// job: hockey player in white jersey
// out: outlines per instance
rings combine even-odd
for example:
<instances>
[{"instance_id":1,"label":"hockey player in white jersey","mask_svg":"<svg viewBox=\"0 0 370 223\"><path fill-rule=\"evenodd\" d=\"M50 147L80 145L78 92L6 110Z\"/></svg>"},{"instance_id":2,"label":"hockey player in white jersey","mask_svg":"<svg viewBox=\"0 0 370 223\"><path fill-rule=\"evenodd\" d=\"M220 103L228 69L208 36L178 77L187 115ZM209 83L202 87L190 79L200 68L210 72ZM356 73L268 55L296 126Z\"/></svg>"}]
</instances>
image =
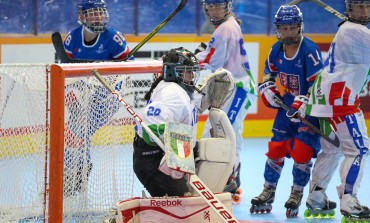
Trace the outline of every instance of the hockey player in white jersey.
<instances>
[{"instance_id":1,"label":"hockey player in white jersey","mask_svg":"<svg viewBox=\"0 0 370 223\"><path fill-rule=\"evenodd\" d=\"M318 156L315 163L310 184L310 192L307 199L308 215L315 210L326 210L328 202L325 191L334 172L339 163L340 156L344 153L344 159L340 166L341 185L337 189L340 200L340 209L345 221L360 222L369 217L370 212L369 208L360 204L357 196L365 166L366 159L369 154L370 141L367 132L364 116L359 106L360 102L359 95L363 88L367 86L369 78L370 60L370 31L366 26L370 21L370 0L345 0L348 21L342 23L330 47L328 57L325 62L323 73L316 78L307 109L307 114L321 118L321 127L324 131L331 132L330 123L340 139L340 149L334 147L325 140L321 139L322 152Z\"/></svg>"},{"instance_id":2,"label":"hockey player in white jersey","mask_svg":"<svg viewBox=\"0 0 370 223\"><path fill-rule=\"evenodd\" d=\"M243 126L244 120L247 114L248 109L256 99L254 81L250 69L247 53L244 47L244 43L239 21L232 12L232 0L203 0L203 7L206 18L214 25L215 29L208 44L201 44L195 52L197 57L200 62L206 69L210 69L212 72L220 68L224 68L232 73L236 85L236 89L229 102L222 108L229 118L235 132L237 143L237 153L233 173L225 190L234 193L236 193L240 184L240 170L239 153L243 146L242 138ZM209 132L211 125L208 119L203 132L203 137L209 137ZM241 202L237 198L234 202Z\"/></svg>"}]
</instances>

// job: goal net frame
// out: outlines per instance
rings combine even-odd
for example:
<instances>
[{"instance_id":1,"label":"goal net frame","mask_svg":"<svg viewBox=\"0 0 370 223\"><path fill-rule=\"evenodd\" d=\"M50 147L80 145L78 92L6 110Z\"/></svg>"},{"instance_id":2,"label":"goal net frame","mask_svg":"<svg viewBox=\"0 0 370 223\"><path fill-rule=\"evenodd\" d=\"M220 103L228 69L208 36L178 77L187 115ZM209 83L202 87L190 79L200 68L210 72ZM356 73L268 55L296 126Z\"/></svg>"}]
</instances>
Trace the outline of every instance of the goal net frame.
<instances>
[{"instance_id":1,"label":"goal net frame","mask_svg":"<svg viewBox=\"0 0 370 223\"><path fill-rule=\"evenodd\" d=\"M42 198L45 200L43 217L44 221L59 223L63 222L64 185L65 133L65 90L66 84L65 80L68 78L78 78L93 77L91 70L95 68L104 76L113 75L162 73L162 61L156 60L151 61L112 62L90 63L64 64L43 64L46 68L46 76L44 84L48 86L46 96L46 119L50 119L45 123L47 132L45 133L46 137L45 144L45 178L47 178L48 188L45 187L45 193ZM112 207L116 204L113 202Z\"/></svg>"}]
</instances>

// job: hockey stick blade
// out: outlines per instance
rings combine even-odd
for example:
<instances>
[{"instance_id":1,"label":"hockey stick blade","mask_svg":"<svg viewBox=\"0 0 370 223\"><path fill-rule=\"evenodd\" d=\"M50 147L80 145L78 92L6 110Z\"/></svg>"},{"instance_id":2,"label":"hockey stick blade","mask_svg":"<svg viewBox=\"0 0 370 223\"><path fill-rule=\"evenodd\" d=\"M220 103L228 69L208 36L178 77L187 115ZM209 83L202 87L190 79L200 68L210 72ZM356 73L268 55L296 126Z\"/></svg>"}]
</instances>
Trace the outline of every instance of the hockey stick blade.
<instances>
[{"instance_id":1,"label":"hockey stick blade","mask_svg":"<svg viewBox=\"0 0 370 223\"><path fill-rule=\"evenodd\" d=\"M143 45L147 42L161 29L180 11L183 9L187 2L187 0L181 0L181 1L179 4L171 14L167 16L164 20L153 29L145 38L132 49L127 57L128 58L129 58L135 54Z\"/></svg>"},{"instance_id":2,"label":"hockey stick blade","mask_svg":"<svg viewBox=\"0 0 370 223\"><path fill-rule=\"evenodd\" d=\"M235 218L233 216L222 203L197 175L193 174L189 174L189 183L194 189L207 203L225 223L238 223L239 221ZM141 125L150 136L157 144L164 152L166 150L163 143L152 131L136 112L131 108L129 104L125 102L118 92L114 90L95 68L91 72L103 85L110 92L125 106L127 111L138 121L139 121Z\"/></svg>"},{"instance_id":3,"label":"hockey stick blade","mask_svg":"<svg viewBox=\"0 0 370 223\"><path fill-rule=\"evenodd\" d=\"M68 57L65 51L62 38L60 33L58 32L54 32L51 36L52 42L54 47L57 54L61 60L62 63L83 63L96 62L93 60L82 60L72 59Z\"/></svg>"},{"instance_id":4,"label":"hockey stick blade","mask_svg":"<svg viewBox=\"0 0 370 223\"><path fill-rule=\"evenodd\" d=\"M347 20L347 17L331 7L323 2L319 0L294 0L287 4L290 5L296 5L300 3L307 2L311 2L319 6L340 19L344 21Z\"/></svg>"},{"instance_id":5,"label":"hockey stick blade","mask_svg":"<svg viewBox=\"0 0 370 223\"><path fill-rule=\"evenodd\" d=\"M302 116L296 115L298 116L294 118L300 119L299 120L301 121L309 127L326 140L336 147L338 147L340 146L340 142L338 137L335 133L334 130L332 130L334 133L335 138L333 139L332 139L326 135L319 129L311 123L306 119L301 117ZM275 96L275 102L281 106L284 110L288 111L289 109L289 107L283 103L280 99Z\"/></svg>"}]
</instances>

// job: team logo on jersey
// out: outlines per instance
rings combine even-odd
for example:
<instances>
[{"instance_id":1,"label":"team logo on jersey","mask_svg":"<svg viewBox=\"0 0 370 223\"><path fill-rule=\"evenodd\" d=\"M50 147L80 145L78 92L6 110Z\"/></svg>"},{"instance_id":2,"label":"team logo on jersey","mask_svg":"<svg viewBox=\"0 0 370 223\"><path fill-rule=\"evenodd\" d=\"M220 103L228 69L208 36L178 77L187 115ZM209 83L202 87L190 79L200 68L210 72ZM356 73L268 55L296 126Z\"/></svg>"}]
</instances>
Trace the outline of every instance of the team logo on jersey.
<instances>
[{"instance_id":1,"label":"team logo on jersey","mask_svg":"<svg viewBox=\"0 0 370 223\"><path fill-rule=\"evenodd\" d=\"M289 75L288 78L289 89L293 89L295 90L299 89L299 77L296 75Z\"/></svg>"},{"instance_id":2,"label":"team logo on jersey","mask_svg":"<svg viewBox=\"0 0 370 223\"><path fill-rule=\"evenodd\" d=\"M298 68L302 68L303 64L302 66L301 60L297 60L299 61L294 65Z\"/></svg>"},{"instance_id":3,"label":"team logo on jersey","mask_svg":"<svg viewBox=\"0 0 370 223\"><path fill-rule=\"evenodd\" d=\"M106 50L104 49L104 45L102 44L101 43L97 51L95 52L98 54L104 53Z\"/></svg>"},{"instance_id":4,"label":"team logo on jersey","mask_svg":"<svg viewBox=\"0 0 370 223\"><path fill-rule=\"evenodd\" d=\"M187 158L191 153L191 142L192 138L187 135L184 135L173 132L170 132L170 146L174 153L181 158Z\"/></svg>"}]
</instances>

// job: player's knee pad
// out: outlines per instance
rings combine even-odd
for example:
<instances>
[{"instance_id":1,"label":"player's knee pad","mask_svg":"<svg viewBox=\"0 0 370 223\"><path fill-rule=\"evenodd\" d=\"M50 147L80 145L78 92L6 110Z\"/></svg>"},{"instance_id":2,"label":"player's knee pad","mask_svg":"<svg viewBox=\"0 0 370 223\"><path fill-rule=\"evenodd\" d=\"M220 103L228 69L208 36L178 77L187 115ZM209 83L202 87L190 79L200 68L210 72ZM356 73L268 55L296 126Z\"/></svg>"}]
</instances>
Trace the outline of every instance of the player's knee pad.
<instances>
[{"instance_id":1,"label":"player's knee pad","mask_svg":"<svg viewBox=\"0 0 370 223\"><path fill-rule=\"evenodd\" d=\"M294 143L294 147L292 152L290 154L293 159L296 163L303 163L308 162L312 158L314 154L314 150L309 146L298 139L295 139Z\"/></svg>"},{"instance_id":2,"label":"player's knee pad","mask_svg":"<svg viewBox=\"0 0 370 223\"><path fill-rule=\"evenodd\" d=\"M312 162L310 160L309 162L303 163L294 163L293 170L293 180L294 184L298 185L303 187L306 186L309 181L310 177L311 170L312 166Z\"/></svg>"},{"instance_id":3,"label":"player's knee pad","mask_svg":"<svg viewBox=\"0 0 370 223\"><path fill-rule=\"evenodd\" d=\"M266 154L267 157L271 159L279 159L284 157L288 155L291 151L291 144L292 140L291 139L283 141L275 142L270 141L268 144L268 151Z\"/></svg>"},{"instance_id":4,"label":"player's knee pad","mask_svg":"<svg viewBox=\"0 0 370 223\"><path fill-rule=\"evenodd\" d=\"M266 181L270 183L277 184L278 181L280 177L284 163L285 158L279 158L281 159L277 159L271 160L273 159L267 159L265 166L265 170L264 175L265 181Z\"/></svg>"}]
</instances>

